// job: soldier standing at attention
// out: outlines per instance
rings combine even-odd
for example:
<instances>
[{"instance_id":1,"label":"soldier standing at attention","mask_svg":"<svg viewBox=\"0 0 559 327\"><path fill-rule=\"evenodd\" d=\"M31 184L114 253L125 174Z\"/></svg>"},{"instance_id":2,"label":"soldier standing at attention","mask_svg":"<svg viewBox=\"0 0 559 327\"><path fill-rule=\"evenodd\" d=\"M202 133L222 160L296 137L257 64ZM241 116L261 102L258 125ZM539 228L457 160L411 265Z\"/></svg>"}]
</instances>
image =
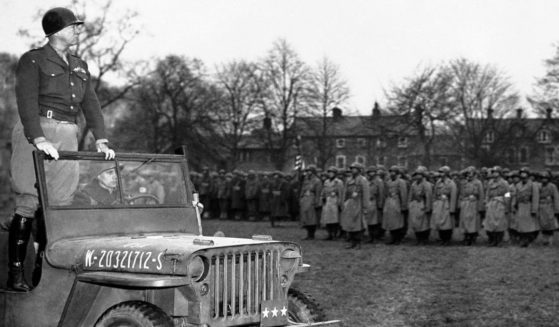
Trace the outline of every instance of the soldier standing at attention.
<instances>
[{"instance_id":1,"label":"soldier standing at attention","mask_svg":"<svg viewBox=\"0 0 559 327\"><path fill-rule=\"evenodd\" d=\"M409 202L408 206L409 210L409 217L411 228L415 232L417 245L426 245L428 241L430 232L430 225L429 221L432 209L432 184L426 180L427 172L427 167L419 166L413 174L412 176L414 180L410 187Z\"/></svg>"},{"instance_id":2,"label":"soldier standing at attention","mask_svg":"<svg viewBox=\"0 0 559 327\"><path fill-rule=\"evenodd\" d=\"M541 178L540 197L538 217L544 240L543 245L552 245L553 236L555 230L559 229L559 225L557 219L559 215L559 193L556 186L550 181L552 177L551 173L547 171L541 173Z\"/></svg>"},{"instance_id":3,"label":"soldier standing at attention","mask_svg":"<svg viewBox=\"0 0 559 327\"><path fill-rule=\"evenodd\" d=\"M350 167L351 175L345 186L344 193L344 203L342 213L342 228L348 233L350 244L347 248L360 248L361 245L362 233L366 225L366 220L367 210L369 206L368 202L370 198L369 191L369 184L367 180L361 173L363 170L363 166L359 163L353 163Z\"/></svg>"},{"instance_id":4,"label":"soldier standing at attention","mask_svg":"<svg viewBox=\"0 0 559 327\"><path fill-rule=\"evenodd\" d=\"M211 209L210 204L210 196L212 180L209 169L206 165L202 170L202 172L199 181L199 185L197 186L198 192L199 190L200 201L204 206L205 209L203 214L203 218L209 218Z\"/></svg>"},{"instance_id":5,"label":"soldier standing at attention","mask_svg":"<svg viewBox=\"0 0 559 327\"><path fill-rule=\"evenodd\" d=\"M313 165L309 165L304 172L304 179L301 187L301 191L299 200L300 206L300 220L302 225L307 231L307 235L303 240L310 240L314 239L319 217L319 213L321 205L321 195L322 183L316 174L316 167Z\"/></svg>"},{"instance_id":6,"label":"soldier standing at attention","mask_svg":"<svg viewBox=\"0 0 559 327\"><path fill-rule=\"evenodd\" d=\"M247 206L247 213L249 221L254 221L256 216L257 216L258 194L259 183L258 179L254 170L249 170L245 185L245 195Z\"/></svg>"},{"instance_id":7,"label":"soldier standing at attention","mask_svg":"<svg viewBox=\"0 0 559 327\"><path fill-rule=\"evenodd\" d=\"M461 185L461 189L459 193L460 221L460 226L464 231L464 244L468 246L474 244L479 232L481 225L480 218L484 210L484 191L482 182L475 177L475 168L471 166L465 169L466 179Z\"/></svg>"},{"instance_id":8,"label":"soldier standing at attention","mask_svg":"<svg viewBox=\"0 0 559 327\"><path fill-rule=\"evenodd\" d=\"M258 212L260 220L265 220L269 219L270 210L271 192L271 174L267 172L264 172L261 177L259 182L258 203Z\"/></svg>"},{"instance_id":9,"label":"soldier standing at attention","mask_svg":"<svg viewBox=\"0 0 559 327\"><path fill-rule=\"evenodd\" d=\"M271 193L270 208L270 221L272 227L276 227L276 222L283 219L287 217L288 213L288 206L289 186L284 177L283 173L279 171L275 171L273 175L273 180L270 184Z\"/></svg>"},{"instance_id":10,"label":"soldier standing at attention","mask_svg":"<svg viewBox=\"0 0 559 327\"><path fill-rule=\"evenodd\" d=\"M400 169L396 166L392 166L389 170L389 178L386 184L386 197L384 202L383 215L383 220L382 224L384 229L389 231L391 235L391 240L386 244L393 245L400 244L404 237L407 231L405 227L405 217L407 214L408 195L406 182L400 178Z\"/></svg>"},{"instance_id":11,"label":"soldier standing at attention","mask_svg":"<svg viewBox=\"0 0 559 327\"><path fill-rule=\"evenodd\" d=\"M337 168L332 166L327 169L328 178L324 182L321 196L323 205L322 212L321 223L325 225L328 233L326 240L332 240L336 239L339 227L339 221L340 211L343 201L343 194L344 186L342 181L336 177L337 173Z\"/></svg>"},{"instance_id":12,"label":"soldier standing at attention","mask_svg":"<svg viewBox=\"0 0 559 327\"><path fill-rule=\"evenodd\" d=\"M524 167L519 170L521 181L515 185L516 191L514 203L514 218L517 224L517 225L522 247L526 247L537 238L540 228L537 216L539 204L539 188L536 183L529 179L530 174L529 169Z\"/></svg>"},{"instance_id":13,"label":"soldier standing at attention","mask_svg":"<svg viewBox=\"0 0 559 327\"><path fill-rule=\"evenodd\" d=\"M367 173L369 180L370 198L367 219L368 230L370 238L368 242L372 243L380 236L382 220L382 211L384 204L385 192L384 185L384 181L380 179L378 172L375 166L372 166L367 169Z\"/></svg>"},{"instance_id":14,"label":"soldier standing at attention","mask_svg":"<svg viewBox=\"0 0 559 327\"><path fill-rule=\"evenodd\" d=\"M94 90L87 64L79 58L71 54L70 48L78 43L79 27L83 22L78 20L72 11L64 8L54 8L45 13L42 20L43 29L49 41L45 46L25 53L19 60L16 72L16 97L20 120L15 125L12 135L13 151L11 161L11 173L14 190L16 194L16 206L9 232L9 269L8 288L15 291L28 292L31 288L24 279L23 266L33 218L39 215L38 208L39 204L32 156L32 152L37 149L52 157L55 161L45 161L48 184L52 184L49 190L61 190L50 194L51 204L60 205L70 204L78 185L79 175L79 168L75 162L58 162L58 151L78 151L78 132L77 117L79 112L83 112L88 126L92 130L96 140L97 151L105 153L105 159L114 159L115 153L108 146L100 105Z\"/></svg>"},{"instance_id":15,"label":"soldier standing at attention","mask_svg":"<svg viewBox=\"0 0 559 327\"><path fill-rule=\"evenodd\" d=\"M235 220L241 220L242 216L245 209L245 180L243 174L240 170L234 170L233 175L231 182L231 210L233 214Z\"/></svg>"},{"instance_id":16,"label":"soldier standing at attention","mask_svg":"<svg viewBox=\"0 0 559 327\"><path fill-rule=\"evenodd\" d=\"M232 174L230 173L225 174L225 170L221 169L219 172L219 176L215 184L217 196L219 203L219 219L223 220L228 219L229 205L230 205L231 187Z\"/></svg>"},{"instance_id":17,"label":"soldier standing at attention","mask_svg":"<svg viewBox=\"0 0 559 327\"><path fill-rule=\"evenodd\" d=\"M434 194L433 211L431 219L432 229L437 230L439 234L441 245L449 245L450 243L455 222L457 195L457 189L456 185L449 175L451 170L448 166L444 166L439 169L441 176L434 186Z\"/></svg>"},{"instance_id":18,"label":"soldier standing at attention","mask_svg":"<svg viewBox=\"0 0 559 327\"><path fill-rule=\"evenodd\" d=\"M486 212L485 219L483 223L484 228L488 236L489 246L498 246L502 241L504 233L508 226L507 216L510 206L511 196L509 184L503 179L501 167L496 166L490 171L491 179L487 182L486 199Z\"/></svg>"}]
</instances>

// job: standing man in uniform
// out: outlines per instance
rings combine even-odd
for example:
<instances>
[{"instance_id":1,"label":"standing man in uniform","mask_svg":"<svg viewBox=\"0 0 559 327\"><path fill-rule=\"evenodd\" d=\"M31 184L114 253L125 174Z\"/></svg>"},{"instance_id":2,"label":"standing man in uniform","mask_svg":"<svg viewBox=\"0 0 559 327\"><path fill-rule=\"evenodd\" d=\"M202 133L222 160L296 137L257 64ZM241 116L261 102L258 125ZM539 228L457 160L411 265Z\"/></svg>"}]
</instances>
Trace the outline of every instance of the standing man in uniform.
<instances>
[{"instance_id":1,"label":"standing man in uniform","mask_svg":"<svg viewBox=\"0 0 559 327\"><path fill-rule=\"evenodd\" d=\"M205 209L203 214L203 218L210 218L211 207L210 206L210 196L212 185L212 177L210 176L210 172L208 167L204 165L199 181L198 189L199 191L200 201L204 206Z\"/></svg>"},{"instance_id":2,"label":"standing man in uniform","mask_svg":"<svg viewBox=\"0 0 559 327\"><path fill-rule=\"evenodd\" d=\"M536 183L530 179L530 173L528 167L522 167L519 172L521 181L515 185L516 192L515 197L514 218L516 221L521 242L521 247L526 247L536 239L540 229L539 222L537 216L539 204L539 188Z\"/></svg>"},{"instance_id":3,"label":"standing man in uniform","mask_svg":"<svg viewBox=\"0 0 559 327\"><path fill-rule=\"evenodd\" d=\"M348 233L350 244L347 248L355 248L359 249L361 245L362 233L366 225L366 216L368 212L370 195L369 194L369 184L367 180L361 173L363 170L363 166L359 163L353 163L350 167L351 175L345 186L344 195L344 202L341 221L343 230Z\"/></svg>"},{"instance_id":4,"label":"standing man in uniform","mask_svg":"<svg viewBox=\"0 0 559 327\"><path fill-rule=\"evenodd\" d=\"M370 199L367 217L367 221L369 236L369 242L371 243L380 238L382 220L382 216L385 196L384 181L379 176L376 166L372 166L367 169L367 176L369 180Z\"/></svg>"},{"instance_id":5,"label":"standing man in uniform","mask_svg":"<svg viewBox=\"0 0 559 327\"><path fill-rule=\"evenodd\" d=\"M487 184L486 195L485 199L486 205L486 212L485 219L483 223L484 228L488 236L489 246L498 246L502 240L505 232L508 226L507 216L511 207L511 196L509 184L503 179L501 167L497 166L490 170L490 179Z\"/></svg>"},{"instance_id":6,"label":"standing man in uniform","mask_svg":"<svg viewBox=\"0 0 559 327\"><path fill-rule=\"evenodd\" d=\"M450 177L450 169L448 166L444 166L439 169L441 176L434 186L434 194L433 211L431 219L432 229L437 230L439 234L441 245L449 245L452 237L453 229L455 225L455 221L457 198L457 188L455 183Z\"/></svg>"},{"instance_id":7,"label":"standing man in uniform","mask_svg":"<svg viewBox=\"0 0 559 327\"><path fill-rule=\"evenodd\" d=\"M559 229L559 225L556 217L559 215L559 193L556 186L551 182L552 174L548 171L541 172L541 182L539 202L539 208L538 217L544 240L543 241L543 245L552 245L553 236L555 230Z\"/></svg>"},{"instance_id":8,"label":"standing man in uniform","mask_svg":"<svg viewBox=\"0 0 559 327\"><path fill-rule=\"evenodd\" d=\"M247 178L245 185L245 195L247 206L247 211L249 221L255 221L257 214L258 197L259 185L259 181L254 170L249 170Z\"/></svg>"},{"instance_id":9,"label":"standing man in uniform","mask_svg":"<svg viewBox=\"0 0 559 327\"><path fill-rule=\"evenodd\" d=\"M79 175L79 168L75 162L58 162L58 151L78 151L78 132L77 117L79 112L83 112L87 125L92 131L96 139L97 152L103 152L106 159L114 159L115 153L109 148L99 102L93 88L87 63L72 54L70 48L78 43L79 27L83 22L78 20L72 11L64 8L55 8L46 12L42 20L43 29L49 41L45 46L25 53L19 60L16 72L16 96L20 120L16 123L12 135L13 151L11 161L11 173L16 199L16 206L9 234L9 269L8 288L15 291L28 292L31 288L24 279L23 266L33 218L40 215L32 155L33 151L37 149L52 157L56 161L46 161L45 169L51 190L60 190L50 194L51 203L61 205L70 204L78 185Z\"/></svg>"},{"instance_id":10,"label":"standing man in uniform","mask_svg":"<svg viewBox=\"0 0 559 327\"><path fill-rule=\"evenodd\" d=\"M466 179L461 185L461 189L459 192L460 222L460 226L464 231L464 244L468 246L474 244L481 227L481 215L484 210L484 191L482 182L475 177L475 168L471 166L465 169Z\"/></svg>"},{"instance_id":11,"label":"standing man in uniform","mask_svg":"<svg viewBox=\"0 0 559 327\"><path fill-rule=\"evenodd\" d=\"M299 200L300 206L300 218L302 226L306 229L307 235L303 240L310 240L314 239L315 233L317 227L321 205L321 196L322 182L316 174L316 166L310 165L304 170L304 178L301 187L301 192Z\"/></svg>"},{"instance_id":12,"label":"standing man in uniform","mask_svg":"<svg viewBox=\"0 0 559 327\"><path fill-rule=\"evenodd\" d=\"M389 170L389 178L386 184L386 197L384 202L382 226L384 230L388 230L391 235L391 240L386 244L393 245L397 245L401 243L406 234L405 217L408 211L408 194L406 182L400 178L400 170L398 166L392 166Z\"/></svg>"},{"instance_id":13,"label":"standing man in uniform","mask_svg":"<svg viewBox=\"0 0 559 327\"><path fill-rule=\"evenodd\" d=\"M327 169L328 178L324 182L321 196L323 205L322 212L321 223L325 225L328 233L326 240L332 240L336 239L339 227L340 209L343 202L343 194L344 186L342 181L336 177L337 173L337 167L332 166Z\"/></svg>"},{"instance_id":14,"label":"standing man in uniform","mask_svg":"<svg viewBox=\"0 0 559 327\"><path fill-rule=\"evenodd\" d=\"M410 187L408 209L409 207L409 218L411 229L415 232L417 245L426 245L428 241L430 232L430 224L429 220L431 215L432 207L432 184L426 180L427 172L427 168L420 165L412 175L413 181Z\"/></svg>"}]
</instances>

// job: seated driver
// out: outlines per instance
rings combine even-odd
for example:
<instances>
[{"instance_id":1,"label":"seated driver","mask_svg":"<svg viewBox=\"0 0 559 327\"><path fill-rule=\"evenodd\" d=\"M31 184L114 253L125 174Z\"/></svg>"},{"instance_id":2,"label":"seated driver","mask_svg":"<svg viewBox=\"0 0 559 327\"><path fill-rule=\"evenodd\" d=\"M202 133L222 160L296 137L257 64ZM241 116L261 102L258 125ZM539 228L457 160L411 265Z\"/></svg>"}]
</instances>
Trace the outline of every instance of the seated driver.
<instances>
[{"instance_id":1,"label":"seated driver","mask_svg":"<svg viewBox=\"0 0 559 327\"><path fill-rule=\"evenodd\" d=\"M100 172L85 186L79 191L75 195L73 203L77 205L107 205L118 204L120 201L120 193L118 189L118 180L116 170L114 164L109 165L104 163L104 166ZM122 165L118 168L122 170Z\"/></svg>"}]
</instances>

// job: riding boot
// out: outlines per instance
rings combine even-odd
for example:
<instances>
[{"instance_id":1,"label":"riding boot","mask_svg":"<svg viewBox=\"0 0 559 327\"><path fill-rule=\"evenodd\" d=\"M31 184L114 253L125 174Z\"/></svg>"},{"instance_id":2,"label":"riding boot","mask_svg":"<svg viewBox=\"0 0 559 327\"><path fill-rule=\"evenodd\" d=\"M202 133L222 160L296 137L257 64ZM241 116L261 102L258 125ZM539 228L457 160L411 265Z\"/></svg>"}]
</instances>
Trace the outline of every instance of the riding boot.
<instances>
[{"instance_id":1,"label":"riding boot","mask_svg":"<svg viewBox=\"0 0 559 327\"><path fill-rule=\"evenodd\" d=\"M42 274L42 267L44 252L46 245L46 232L43 213L42 208L39 208L36 212L34 221L36 224L36 236L34 233L34 238L38 245L35 261L34 269L32 275L32 284L34 288L39 284Z\"/></svg>"},{"instance_id":2,"label":"riding boot","mask_svg":"<svg viewBox=\"0 0 559 327\"><path fill-rule=\"evenodd\" d=\"M357 246L356 237L356 233L354 232L348 232L348 239L350 243L347 247L346 245L346 249L352 249L356 247Z\"/></svg>"},{"instance_id":3,"label":"riding boot","mask_svg":"<svg viewBox=\"0 0 559 327\"><path fill-rule=\"evenodd\" d=\"M31 290L31 288L24 278L24 263L31 231L32 219L24 217L15 213L12 223L10 227L8 245L8 261L9 271L7 285L8 289L11 290L21 292L27 292Z\"/></svg>"},{"instance_id":4,"label":"riding boot","mask_svg":"<svg viewBox=\"0 0 559 327\"><path fill-rule=\"evenodd\" d=\"M488 240L488 244L489 246L493 246L494 244L494 232L487 231L486 234L487 232Z\"/></svg>"}]
</instances>

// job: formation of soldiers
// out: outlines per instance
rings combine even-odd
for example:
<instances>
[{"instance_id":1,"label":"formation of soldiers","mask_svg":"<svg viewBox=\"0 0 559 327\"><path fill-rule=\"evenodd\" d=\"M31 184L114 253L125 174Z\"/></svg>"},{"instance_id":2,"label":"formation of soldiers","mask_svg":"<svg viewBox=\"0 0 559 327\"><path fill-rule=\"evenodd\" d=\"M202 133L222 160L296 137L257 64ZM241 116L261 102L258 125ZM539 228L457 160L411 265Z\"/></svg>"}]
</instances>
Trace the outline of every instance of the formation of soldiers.
<instances>
[{"instance_id":1,"label":"formation of soldiers","mask_svg":"<svg viewBox=\"0 0 559 327\"><path fill-rule=\"evenodd\" d=\"M385 234L389 235L386 244L400 244L409 231L415 235L416 244L423 245L428 243L432 234L436 235L440 245L449 245L456 227L463 231L463 244L469 246L473 245L483 229L487 235L489 246L500 246L508 232L511 244L527 247L536 240L541 231L544 245L551 245L554 233L559 227L559 195L550 171L532 173L527 167L515 172L499 167L477 169L469 167L459 172L452 172L448 165L431 172L421 165L409 175L403 167L393 166L388 169L381 165L364 168L360 163L354 163L346 171L331 166L324 172L311 165L299 173L287 174L277 171L272 173L240 172L227 173L223 170L213 174L206 168L202 173L193 175L193 182L206 209L204 218L270 220L273 227L279 220L298 219L307 232L306 239L314 239L317 228L323 225L328 233L327 240L344 239L350 242L347 248L360 248L365 236L367 242L384 242Z\"/></svg>"}]
</instances>

